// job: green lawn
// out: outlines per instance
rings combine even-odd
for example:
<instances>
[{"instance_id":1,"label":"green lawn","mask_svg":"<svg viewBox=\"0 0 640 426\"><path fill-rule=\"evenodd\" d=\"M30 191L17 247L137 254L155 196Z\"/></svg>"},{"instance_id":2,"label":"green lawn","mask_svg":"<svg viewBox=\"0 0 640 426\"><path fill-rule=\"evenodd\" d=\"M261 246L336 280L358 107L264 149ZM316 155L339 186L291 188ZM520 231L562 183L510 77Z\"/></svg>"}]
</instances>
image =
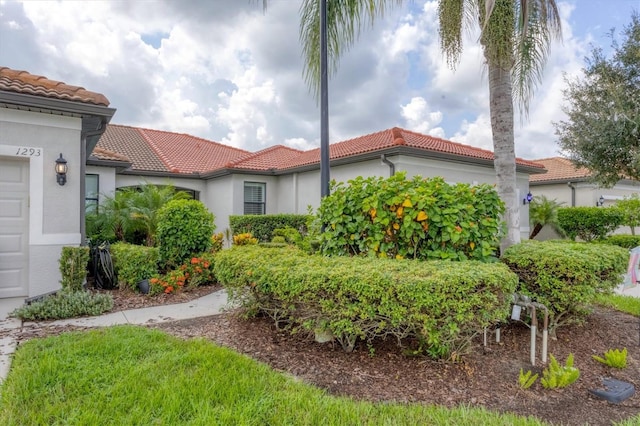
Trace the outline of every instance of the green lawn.
<instances>
[{"instance_id":1,"label":"green lawn","mask_svg":"<svg viewBox=\"0 0 640 426\"><path fill-rule=\"evenodd\" d=\"M640 298L629 296L615 294L611 295L607 295L599 296L597 300L598 304L618 310L632 315L640 317Z\"/></svg>"},{"instance_id":2,"label":"green lawn","mask_svg":"<svg viewBox=\"0 0 640 426\"><path fill-rule=\"evenodd\" d=\"M323 391L272 370L265 365L204 340L181 341L160 331L131 326L120 326L106 329L68 333L59 336L32 340L20 346L15 355L9 376L0 389L0 424L5 425L335 425L537 425L543 422L510 415L501 415L476 408L462 407L451 410L436 406L368 403L330 396Z\"/></svg>"}]
</instances>

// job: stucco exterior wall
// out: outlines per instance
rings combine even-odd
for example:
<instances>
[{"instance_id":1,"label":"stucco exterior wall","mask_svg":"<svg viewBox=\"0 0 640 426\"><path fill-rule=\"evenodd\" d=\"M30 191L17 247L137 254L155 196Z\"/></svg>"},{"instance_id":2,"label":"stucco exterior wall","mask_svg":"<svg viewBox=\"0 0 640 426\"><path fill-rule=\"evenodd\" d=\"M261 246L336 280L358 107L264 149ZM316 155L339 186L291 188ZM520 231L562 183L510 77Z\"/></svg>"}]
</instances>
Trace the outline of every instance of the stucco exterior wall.
<instances>
[{"instance_id":1,"label":"stucco exterior wall","mask_svg":"<svg viewBox=\"0 0 640 426\"><path fill-rule=\"evenodd\" d=\"M28 296L34 296L59 289L60 274L58 268L58 262L63 246L77 246L81 244L80 223L80 202L84 203L84 194L81 194L82 164L84 160L81 156L81 119L79 118L0 108L0 156L19 156L29 159L29 261ZM66 185L62 186L57 183L54 167L60 152L67 161L68 169Z\"/></svg>"}]
</instances>

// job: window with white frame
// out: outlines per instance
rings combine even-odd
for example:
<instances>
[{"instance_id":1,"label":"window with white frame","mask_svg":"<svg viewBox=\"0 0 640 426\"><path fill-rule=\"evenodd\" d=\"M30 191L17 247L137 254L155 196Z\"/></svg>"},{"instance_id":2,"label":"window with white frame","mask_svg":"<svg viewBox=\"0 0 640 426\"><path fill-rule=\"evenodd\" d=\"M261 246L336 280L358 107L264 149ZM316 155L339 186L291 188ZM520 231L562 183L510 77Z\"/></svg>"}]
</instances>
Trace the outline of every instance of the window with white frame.
<instances>
[{"instance_id":1,"label":"window with white frame","mask_svg":"<svg viewBox=\"0 0 640 426\"><path fill-rule=\"evenodd\" d=\"M99 201L99 174L85 174L85 212L90 213L96 212L98 207Z\"/></svg>"},{"instance_id":2,"label":"window with white frame","mask_svg":"<svg viewBox=\"0 0 640 426\"><path fill-rule=\"evenodd\" d=\"M256 182L244 182L244 214L255 214L262 215L266 213L266 183Z\"/></svg>"}]
</instances>

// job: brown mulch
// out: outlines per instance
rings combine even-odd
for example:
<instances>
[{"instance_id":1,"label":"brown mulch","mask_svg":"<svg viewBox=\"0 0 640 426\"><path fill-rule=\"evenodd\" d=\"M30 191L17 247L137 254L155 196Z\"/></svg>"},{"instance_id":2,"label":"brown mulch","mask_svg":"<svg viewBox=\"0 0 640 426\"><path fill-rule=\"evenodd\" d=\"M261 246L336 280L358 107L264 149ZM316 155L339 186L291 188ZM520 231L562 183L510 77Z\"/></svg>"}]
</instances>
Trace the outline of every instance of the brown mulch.
<instances>
[{"instance_id":1,"label":"brown mulch","mask_svg":"<svg viewBox=\"0 0 640 426\"><path fill-rule=\"evenodd\" d=\"M566 326L558 329L558 340L549 340L549 351L563 364L570 352L574 354L576 366L582 374L577 382L561 390L545 390L539 381L527 390L520 389L517 381L520 368L541 373L540 353L541 339L537 339L537 367L532 367L529 361L529 329L518 322L501 328L501 343L490 336L488 348L483 347L481 335L476 338L468 354L458 363L437 362L424 357L406 356L394 341L375 342L372 348L360 343L352 353L345 353L340 345L332 343L318 344L311 337L279 330L266 318L244 320L237 311L215 316L150 325L182 338L204 338L237 351L324 389L331 394L349 396L359 400L436 404L451 407L461 405L478 406L499 412L509 412L524 416L534 416L553 424L574 425L608 425L640 414L640 320L635 317L605 308L596 308L583 325ZM112 290L117 310L187 301L219 289L219 287L201 287L196 292L152 297ZM611 377L631 383L636 387L636 395L620 404L613 404L592 396L588 389L602 388L601 381L605 377ZM627 347L628 351L628 367L622 370L607 367L592 359L592 355L602 355L607 349ZM48 331L44 328L26 335L22 339L69 330L68 327Z\"/></svg>"}]
</instances>

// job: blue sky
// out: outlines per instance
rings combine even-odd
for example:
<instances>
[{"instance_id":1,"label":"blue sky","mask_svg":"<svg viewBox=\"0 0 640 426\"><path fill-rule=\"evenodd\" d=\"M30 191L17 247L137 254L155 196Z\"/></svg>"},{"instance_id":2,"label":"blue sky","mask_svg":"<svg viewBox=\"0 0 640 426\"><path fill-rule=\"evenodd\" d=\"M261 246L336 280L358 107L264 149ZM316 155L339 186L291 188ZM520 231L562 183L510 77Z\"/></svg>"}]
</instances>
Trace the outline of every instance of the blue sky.
<instances>
[{"instance_id":1,"label":"blue sky","mask_svg":"<svg viewBox=\"0 0 640 426\"><path fill-rule=\"evenodd\" d=\"M186 133L254 151L279 143L305 150L319 145L319 111L302 78L302 63L298 32L299 0L272 0L265 13L260 1L227 0L205 1L188 0L90 1L0 1L0 66L23 70L104 94L117 110L113 123ZM488 149L492 147L488 110L488 90L476 34L467 39L463 56L455 72L448 69L439 51L434 1L415 0L387 13L372 29L367 29L342 61L330 84L330 140L334 142L396 126ZM608 49L610 41L605 35L612 26L619 30L630 21L632 10L640 10L640 0L576 0L559 2L565 41L553 45L542 83L531 103L529 120L516 127L516 154L531 159L559 155L552 121L562 120L564 75L578 76L592 44Z\"/></svg>"}]
</instances>

